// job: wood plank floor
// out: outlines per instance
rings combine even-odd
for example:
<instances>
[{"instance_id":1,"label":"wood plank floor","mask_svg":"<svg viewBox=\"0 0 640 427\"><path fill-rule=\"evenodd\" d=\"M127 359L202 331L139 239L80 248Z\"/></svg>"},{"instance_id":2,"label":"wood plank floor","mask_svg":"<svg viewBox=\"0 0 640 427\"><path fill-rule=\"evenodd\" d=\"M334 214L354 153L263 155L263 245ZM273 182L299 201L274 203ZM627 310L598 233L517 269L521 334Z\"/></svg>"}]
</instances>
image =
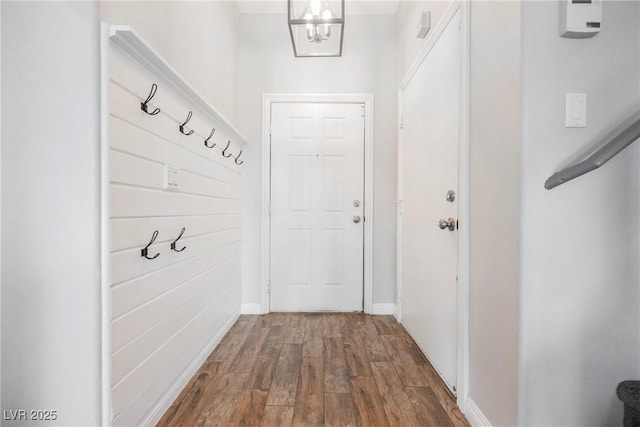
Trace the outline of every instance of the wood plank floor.
<instances>
[{"instance_id":1,"label":"wood plank floor","mask_svg":"<svg viewBox=\"0 0 640 427\"><path fill-rule=\"evenodd\" d=\"M390 426L470 426L433 368L401 325L391 316L371 316L357 313L305 314L273 313L261 316L241 316L161 419L158 426Z\"/></svg>"}]
</instances>

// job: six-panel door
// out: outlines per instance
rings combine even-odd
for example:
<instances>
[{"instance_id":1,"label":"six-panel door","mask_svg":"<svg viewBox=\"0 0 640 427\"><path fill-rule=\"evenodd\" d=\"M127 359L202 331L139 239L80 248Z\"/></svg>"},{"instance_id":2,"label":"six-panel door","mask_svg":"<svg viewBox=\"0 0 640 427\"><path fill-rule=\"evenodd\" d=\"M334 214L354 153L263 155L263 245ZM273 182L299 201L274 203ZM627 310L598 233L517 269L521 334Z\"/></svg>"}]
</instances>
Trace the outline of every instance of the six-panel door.
<instances>
[{"instance_id":1,"label":"six-panel door","mask_svg":"<svg viewBox=\"0 0 640 427\"><path fill-rule=\"evenodd\" d=\"M289 103L273 103L271 113L271 294L270 311L361 311L363 306L364 152L364 118L363 104Z\"/></svg>"}]
</instances>

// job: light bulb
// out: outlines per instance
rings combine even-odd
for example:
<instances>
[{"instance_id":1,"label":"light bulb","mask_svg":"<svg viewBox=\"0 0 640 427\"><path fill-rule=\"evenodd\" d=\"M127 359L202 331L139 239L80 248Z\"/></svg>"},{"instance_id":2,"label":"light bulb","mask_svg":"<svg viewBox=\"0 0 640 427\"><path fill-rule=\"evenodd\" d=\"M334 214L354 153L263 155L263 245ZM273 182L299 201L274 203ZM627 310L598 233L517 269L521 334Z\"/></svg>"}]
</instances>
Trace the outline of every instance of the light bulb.
<instances>
[{"instance_id":1,"label":"light bulb","mask_svg":"<svg viewBox=\"0 0 640 427\"><path fill-rule=\"evenodd\" d=\"M307 37L309 41L313 41L314 37L313 32L313 25L311 24L306 24ZM303 19L309 21L314 17L308 11L303 17Z\"/></svg>"},{"instance_id":2,"label":"light bulb","mask_svg":"<svg viewBox=\"0 0 640 427\"><path fill-rule=\"evenodd\" d=\"M330 28L330 24L324 24L324 37L323 37L325 40L329 38L331 33ZM328 20L332 18L332 13L330 9L325 9L322 14L322 18L326 20Z\"/></svg>"},{"instance_id":3,"label":"light bulb","mask_svg":"<svg viewBox=\"0 0 640 427\"><path fill-rule=\"evenodd\" d=\"M321 4L321 0L310 0L310 8L311 12L314 17L318 17L320 14Z\"/></svg>"}]
</instances>

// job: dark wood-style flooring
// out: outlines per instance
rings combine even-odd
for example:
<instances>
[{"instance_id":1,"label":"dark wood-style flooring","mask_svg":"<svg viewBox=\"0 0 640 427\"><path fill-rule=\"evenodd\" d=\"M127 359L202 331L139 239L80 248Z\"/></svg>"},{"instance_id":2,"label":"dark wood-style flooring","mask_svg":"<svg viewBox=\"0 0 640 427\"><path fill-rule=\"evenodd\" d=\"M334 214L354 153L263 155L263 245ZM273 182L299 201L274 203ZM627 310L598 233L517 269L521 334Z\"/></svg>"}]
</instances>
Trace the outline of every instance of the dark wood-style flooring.
<instances>
[{"instance_id":1,"label":"dark wood-style flooring","mask_svg":"<svg viewBox=\"0 0 640 427\"><path fill-rule=\"evenodd\" d=\"M241 316L159 422L159 426L400 426L465 426L469 425L433 368L403 328L392 316L372 316L355 313L317 314L291 314L274 313L261 316Z\"/></svg>"}]
</instances>

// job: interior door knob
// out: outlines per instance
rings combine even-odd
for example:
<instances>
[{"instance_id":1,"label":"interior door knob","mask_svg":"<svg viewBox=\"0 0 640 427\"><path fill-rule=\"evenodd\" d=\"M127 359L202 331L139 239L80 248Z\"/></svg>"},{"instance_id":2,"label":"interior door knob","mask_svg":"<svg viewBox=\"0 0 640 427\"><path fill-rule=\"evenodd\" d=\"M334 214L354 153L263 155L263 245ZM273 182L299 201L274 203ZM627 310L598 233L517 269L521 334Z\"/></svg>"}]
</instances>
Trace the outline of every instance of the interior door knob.
<instances>
[{"instance_id":1,"label":"interior door knob","mask_svg":"<svg viewBox=\"0 0 640 427\"><path fill-rule=\"evenodd\" d=\"M361 217L357 215L355 216L353 216L353 222L355 223L359 223L361 221Z\"/></svg>"},{"instance_id":2,"label":"interior door knob","mask_svg":"<svg viewBox=\"0 0 640 427\"><path fill-rule=\"evenodd\" d=\"M454 218L449 218L447 219L441 219L439 222L439 228L443 230L448 228L451 232L452 231L456 228L456 222Z\"/></svg>"}]
</instances>

